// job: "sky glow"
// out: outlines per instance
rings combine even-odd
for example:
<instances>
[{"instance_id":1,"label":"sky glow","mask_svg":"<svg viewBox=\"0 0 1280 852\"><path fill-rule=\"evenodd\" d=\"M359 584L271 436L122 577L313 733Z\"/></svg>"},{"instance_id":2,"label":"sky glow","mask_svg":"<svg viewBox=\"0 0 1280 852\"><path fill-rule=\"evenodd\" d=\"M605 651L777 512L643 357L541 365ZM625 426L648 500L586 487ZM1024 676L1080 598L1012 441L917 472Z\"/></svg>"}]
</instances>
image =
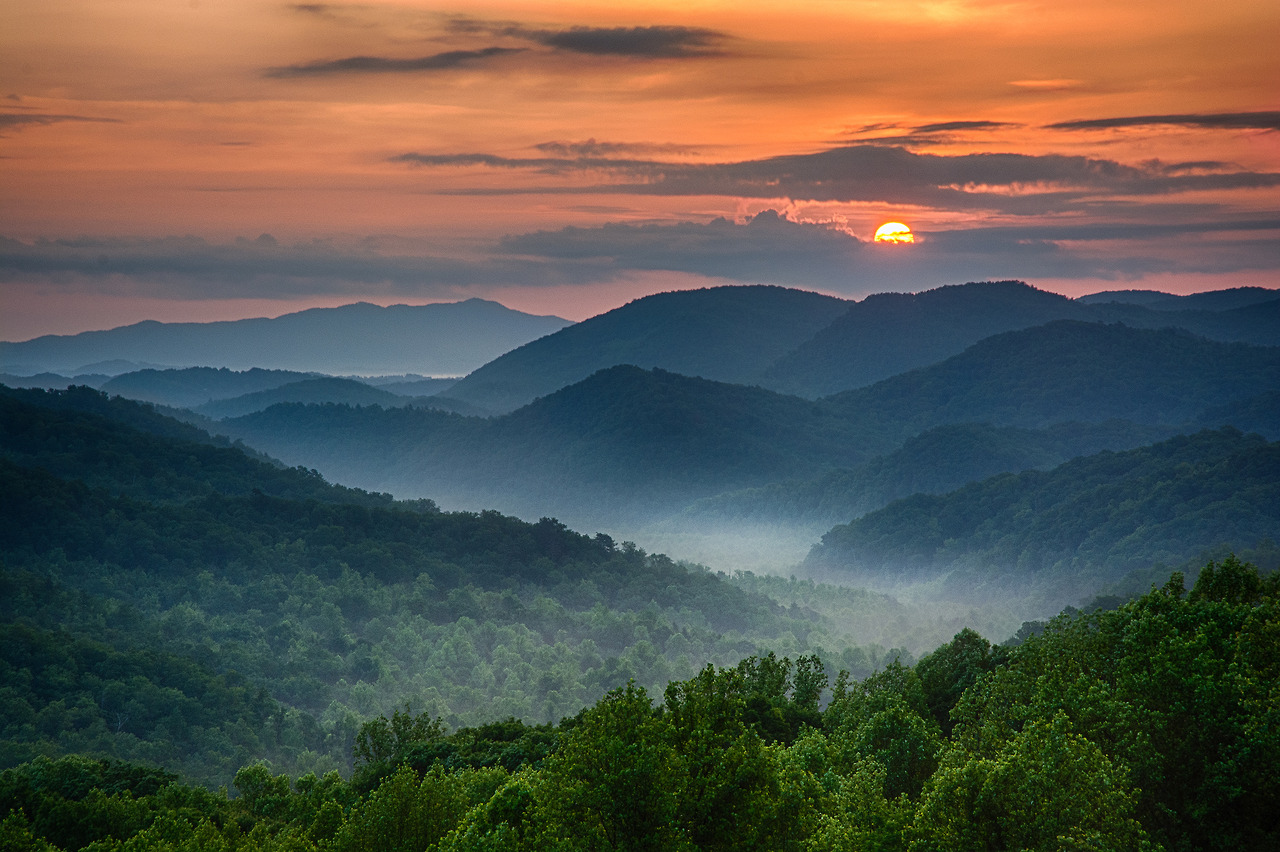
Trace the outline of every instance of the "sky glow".
<instances>
[{"instance_id":1,"label":"sky glow","mask_svg":"<svg viewBox=\"0 0 1280 852\"><path fill-rule=\"evenodd\" d=\"M407 2L295 3L254 0L0 1L0 340L102 328L148 318L198 320L270 314L353 301L421 303L484 296L523 310L580 319L654 291L732 282L784 283L848 297L990 278L1016 278L1067 294L1146 286L1179 292L1241 285L1280 286L1280 57L1270 43L1280 28L1280 6L1270 0L1208 5L1198 2L806 2L594 3L474 2L453 6ZM904 220L921 239L903 253L868 250L877 226Z\"/></svg>"}]
</instances>

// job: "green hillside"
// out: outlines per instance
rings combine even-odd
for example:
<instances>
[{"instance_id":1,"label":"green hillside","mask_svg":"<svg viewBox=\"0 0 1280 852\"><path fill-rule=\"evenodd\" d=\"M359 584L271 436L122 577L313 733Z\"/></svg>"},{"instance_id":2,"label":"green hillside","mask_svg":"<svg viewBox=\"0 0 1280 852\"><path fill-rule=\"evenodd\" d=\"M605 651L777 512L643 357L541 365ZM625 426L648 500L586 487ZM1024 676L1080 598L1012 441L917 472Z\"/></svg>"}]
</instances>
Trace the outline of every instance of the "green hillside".
<instances>
[{"instance_id":1,"label":"green hillside","mask_svg":"<svg viewBox=\"0 0 1280 852\"><path fill-rule=\"evenodd\" d=\"M548 518L532 524L495 513L443 513L428 501L395 504L388 497L329 486L311 472L274 468L237 450L131 428L130 419L182 435L193 431L138 404L84 390L8 392L0 437L0 623L5 633L6 706L2 754L7 763L73 752L160 763L212 784L228 783L233 768L256 754L295 772L347 767L358 722L408 703L456 725L512 716L534 722L559 720L631 680L655 687L692 674L709 661L728 665L766 645L795 654L817 646L840 650L882 635L870 598L860 639L804 608L784 609L769 598L731 585L721 577L603 536L579 534ZM885 653L872 647L850 659L868 673Z\"/></svg>"},{"instance_id":2,"label":"green hillside","mask_svg":"<svg viewBox=\"0 0 1280 852\"><path fill-rule=\"evenodd\" d=\"M1179 565L1221 545L1251 547L1280 533L1280 444L1230 428L1176 437L1148 447L1075 459L1049 471L1031 471L994 477L943 495L915 495L830 530L810 554L805 567L816 573L858 584L946 576L945 593L964 598L1037 597L1057 606L1079 598L1082 589L1096 588L1133 570L1160 564Z\"/></svg>"},{"instance_id":3,"label":"green hillside","mask_svg":"<svg viewBox=\"0 0 1280 852\"><path fill-rule=\"evenodd\" d=\"M184 785L163 770L111 760L41 757L0 773L0 838L11 849L292 850L299 852L533 852L537 850L733 850L737 852L1060 850L1272 850L1280 840L1280 788L1272 782L1280 756L1280 697L1277 674L1280 580L1232 557L1206 565L1189 592L1180 573L1143 596L1112 610L1065 614L1001 646L966 628L912 666L895 662L860 682L828 671L821 656L754 655L667 685L660 695L629 683L555 725L529 726L511 718L453 731L429 715L400 710L362 725L353 738L354 773L286 774L263 762L244 766L232 779L236 796Z\"/></svg>"}]
</instances>

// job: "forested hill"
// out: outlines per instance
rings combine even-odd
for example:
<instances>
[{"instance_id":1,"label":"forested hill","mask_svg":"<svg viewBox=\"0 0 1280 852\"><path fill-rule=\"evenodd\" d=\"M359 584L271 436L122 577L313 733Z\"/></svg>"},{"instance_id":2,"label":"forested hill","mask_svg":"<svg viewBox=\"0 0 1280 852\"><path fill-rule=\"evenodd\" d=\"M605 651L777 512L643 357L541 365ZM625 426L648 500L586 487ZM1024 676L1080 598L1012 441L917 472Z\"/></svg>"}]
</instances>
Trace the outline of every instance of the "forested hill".
<instances>
[{"instance_id":1,"label":"forested hill","mask_svg":"<svg viewBox=\"0 0 1280 852\"><path fill-rule=\"evenodd\" d=\"M1214 340L1280 346L1280 291L1224 291L1215 298L1168 302L1157 309L1137 304L1075 301L1012 280L947 286L917 293L881 293L855 303L778 287L723 287L659 294L638 300L517 348L463 378L449 394L500 414L583 379L599 369L624 364L658 368L724 382L760 385L778 392L816 398L856 388L941 361L990 336L1064 320L1093 323L1122 322L1133 328L1179 328Z\"/></svg>"},{"instance_id":2,"label":"forested hill","mask_svg":"<svg viewBox=\"0 0 1280 852\"><path fill-rule=\"evenodd\" d=\"M284 468L247 454L246 450L212 438L201 430L156 412L152 407L80 386L63 391L17 390L0 386L0 456L24 468L40 468L64 479L80 481L113 494L160 502L180 502L212 494L247 495L255 490L277 497L390 506L390 495L372 493L327 483L311 470Z\"/></svg>"},{"instance_id":3,"label":"forested hill","mask_svg":"<svg viewBox=\"0 0 1280 852\"><path fill-rule=\"evenodd\" d=\"M1012 280L947 286L919 293L886 293L869 296L770 368L762 379L767 387L813 398L865 386L909 370L938 363L989 336L1064 320L1094 323L1123 323L1131 327L1151 329L1178 328L1219 341L1271 346L1280 345L1280 292L1258 288L1222 291L1185 298L1167 296L1150 304L1119 304L1090 299L1070 300Z\"/></svg>"},{"instance_id":4,"label":"forested hill","mask_svg":"<svg viewBox=\"0 0 1280 852\"><path fill-rule=\"evenodd\" d=\"M488 506L535 517L542 514L592 519L592 525L680 507L697 497L786 478L809 476L863 460L873 442L854 424L818 404L760 389L693 378L663 371L621 366L604 370L507 415L491 419L463 418L432 411L326 406L279 406L219 424L219 428L287 462L320 468L330 478L378 490L429 495L446 505Z\"/></svg>"},{"instance_id":5,"label":"forested hill","mask_svg":"<svg viewBox=\"0 0 1280 852\"><path fill-rule=\"evenodd\" d=\"M602 369L624 364L653 367L724 382L753 384L771 363L789 352L848 309L849 302L809 292L770 286L736 286L664 293L646 297L521 346L468 375L450 390L448 395L497 412L506 412L581 380Z\"/></svg>"},{"instance_id":6,"label":"forested hill","mask_svg":"<svg viewBox=\"0 0 1280 852\"><path fill-rule=\"evenodd\" d=\"M1280 387L1280 348L1212 341L1177 329L1139 329L1119 324L1099 324L1065 320L990 337L939 364L895 376L870 387L838 394L823 401L849 418L878 426L885 437L898 436L896 443L935 425L977 421L1032 429L1069 421L1096 423L1116 419L1154 425L1179 426L1193 421L1206 408L1242 401Z\"/></svg>"},{"instance_id":7,"label":"forested hill","mask_svg":"<svg viewBox=\"0 0 1280 852\"><path fill-rule=\"evenodd\" d=\"M764 390L629 366L610 367L507 415L490 419L454 417L440 412L330 406L280 406L220 424L219 428L286 462L320 470L329 478L373 490L432 497L447 506L492 507L530 517L549 514L598 528L681 512L694 501L745 488L761 488L812 481L898 451L909 440L934 428L967 423L1030 429L1056 428L1059 437L1038 436L1034 441L1089 453L1104 447L1126 448L1182 430L1231 424L1239 410L1254 424L1267 415L1255 404L1280 385L1280 348L1216 342L1179 331L1064 321L992 337L945 361L817 402ZM938 470L973 471L966 479L930 483L928 490L958 486L971 478L1063 461L999 446L1003 439L981 443L968 438L924 446ZM1100 425L1116 419L1134 424L1127 434L1104 439ZM1072 422L1083 424L1079 440L1070 437ZM854 494L847 505L867 505Z\"/></svg>"},{"instance_id":8,"label":"forested hill","mask_svg":"<svg viewBox=\"0 0 1280 852\"><path fill-rule=\"evenodd\" d=\"M815 646L847 650L844 665L865 673L882 660L884 648L862 651L818 614L739 589L716 575L602 536L577 533L548 518L533 524L493 512L451 513L331 486L306 471L281 470L231 449L155 433L191 431L138 405L81 390L4 393L0 471L0 621L4 683L0 760L6 764L70 751L162 763L214 785L229 783L233 768L261 755L292 771L345 767L358 721L409 703L455 725L511 716L543 723L571 714L629 680L655 687L695 673L705 662L732 663L767 645L798 653ZM858 630L879 631L878 599L868 596ZM152 428L147 433L124 424L130 419Z\"/></svg>"},{"instance_id":9,"label":"forested hill","mask_svg":"<svg viewBox=\"0 0 1280 852\"><path fill-rule=\"evenodd\" d=\"M896 579L948 574L946 586L952 595L980 599L1032 595L1059 606L1078 597L1081 588L1096 588L1154 564L1180 565L1221 544L1245 549L1280 537L1280 445L1230 428L1176 437L1148 447L1075 459L1047 472L1035 471L993 477L944 495L914 495L828 532L806 561L809 569L855 583L890 584Z\"/></svg>"}]
</instances>

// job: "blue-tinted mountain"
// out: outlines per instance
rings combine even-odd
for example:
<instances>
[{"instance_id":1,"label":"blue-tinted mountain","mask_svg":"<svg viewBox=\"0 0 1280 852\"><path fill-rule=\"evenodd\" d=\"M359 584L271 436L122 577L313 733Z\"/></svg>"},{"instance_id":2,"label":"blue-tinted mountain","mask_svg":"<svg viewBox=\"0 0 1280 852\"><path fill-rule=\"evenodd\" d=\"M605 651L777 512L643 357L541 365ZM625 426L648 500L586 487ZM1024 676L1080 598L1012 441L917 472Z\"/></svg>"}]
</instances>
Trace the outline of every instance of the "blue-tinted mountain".
<instances>
[{"instance_id":1,"label":"blue-tinted mountain","mask_svg":"<svg viewBox=\"0 0 1280 852\"><path fill-rule=\"evenodd\" d=\"M793 477L815 476L833 466L848 466L865 459L867 441L855 425L824 406L760 389L621 365L604 370L507 415L485 419L425 410L284 405L218 424L230 434L289 463L318 468L332 479L407 495L429 496L448 506L488 506L532 516L551 514L581 523L679 507L697 497Z\"/></svg>"},{"instance_id":2,"label":"blue-tinted mountain","mask_svg":"<svg viewBox=\"0 0 1280 852\"><path fill-rule=\"evenodd\" d=\"M311 309L278 317L204 323L164 323L149 321L114 329L66 336L50 335L23 342L0 343L0 365L18 364L54 372L73 371L84 365L114 359L150 362L174 367L207 366L246 370L255 367L335 374L412 374L460 376L514 348L571 324L565 319L516 312L492 301L472 299L452 304L378 307L364 302L336 308Z\"/></svg>"},{"instance_id":3,"label":"blue-tinted mountain","mask_svg":"<svg viewBox=\"0 0 1280 852\"><path fill-rule=\"evenodd\" d=\"M1240 287L1214 291L1209 291L1184 295L1178 295L1152 290L1132 290L1104 291L1080 297L1075 301L1085 304L1104 304L1113 302L1134 304L1157 310L1173 311L1192 310L1225 311L1276 300L1280 294L1275 288L1252 287Z\"/></svg>"},{"instance_id":4,"label":"blue-tinted mountain","mask_svg":"<svg viewBox=\"0 0 1280 852\"><path fill-rule=\"evenodd\" d=\"M893 447L929 428L949 423L988 422L996 425L1039 428L1070 421L1089 423L1122 420L1155 426L1180 426L1191 423L1207 408L1231 404L1280 387L1280 348L1214 341L1177 329L1141 329L1115 324L1057 321L1043 326L992 336L939 364L905 373L869 387L837 394L822 401L851 419L865 423Z\"/></svg>"},{"instance_id":5,"label":"blue-tinted mountain","mask_svg":"<svg viewBox=\"0 0 1280 852\"><path fill-rule=\"evenodd\" d=\"M986 339L952 359L863 388L813 402L771 391L628 366L609 368L503 416L486 419L427 411L373 407L284 405L220 423L218 428L287 463L316 468L333 480L407 496L428 496L448 506L490 506L527 516L554 515L580 525L680 511L694 501L733 490L808 482L894 452L917 435L945 425L973 423L1038 431L1076 422L1081 439L1074 452L1133 446L1197 424L1202 412L1280 388L1280 349L1214 342L1180 331L1062 321ZM1071 453L1068 426L1045 447L1020 432L986 432L1001 439L987 444L960 430L944 431L914 447L938 472L933 488L961 484L948 475L969 477L1056 463ZM1135 424L1118 430L1111 420Z\"/></svg>"},{"instance_id":6,"label":"blue-tinted mountain","mask_svg":"<svg viewBox=\"0 0 1280 852\"><path fill-rule=\"evenodd\" d=\"M914 294L890 293L869 296L766 371L761 383L770 388L811 398L866 386L912 369L937 363L992 335L1041 325L1056 320L1069 319L1086 322L1120 322L1139 328L1179 327L1216 340L1280 346L1280 292L1259 288L1180 298L1150 303L1073 301L1014 280L949 286Z\"/></svg>"},{"instance_id":7,"label":"blue-tinted mountain","mask_svg":"<svg viewBox=\"0 0 1280 852\"><path fill-rule=\"evenodd\" d=\"M728 286L708 289L662 293L637 300L515 349L463 378L447 394L495 412L507 412L583 379L599 370L624 364L660 369L727 383L758 384L768 366L807 340L849 308L846 301L805 291L768 286Z\"/></svg>"},{"instance_id":8,"label":"blue-tinted mountain","mask_svg":"<svg viewBox=\"0 0 1280 852\"><path fill-rule=\"evenodd\" d=\"M216 419L240 416L262 410L275 404L291 402L310 403L335 403L351 405L380 405L390 407L409 404L411 399L357 380L337 377L320 377L295 381L273 388L224 399L217 399L196 407L195 412Z\"/></svg>"},{"instance_id":9,"label":"blue-tinted mountain","mask_svg":"<svg viewBox=\"0 0 1280 852\"><path fill-rule=\"evenodd\" d=\"M122 374L100 385L99 389L109 394L171 407L194 409L215 400L225 400L276 389L286 385L314 378L316 374L254 368L243 371L209 367L191 367L180 369L148 369Z\"/></svg>"},{"instance_id":10,"label":"blue-tinted mountain","mask_svg":"<svg viewBox=\"0 0 1280 852\"><path fill-rule=\"evenodd\" d=\"M986 599L1037 596L1056 605L1079 599L1081 590L1117 580L1129 572L1159 563L1176 566L1220 546L1252 547L1280 531L1280 445L1230 428L1174 438L1151 446L1078 458L1051 470L997 476L944 495L914 495L828 532L806 561L808 570L854 583L882 584L947 575L945 586L954 596Z\"/></svg>"}]
</instances>

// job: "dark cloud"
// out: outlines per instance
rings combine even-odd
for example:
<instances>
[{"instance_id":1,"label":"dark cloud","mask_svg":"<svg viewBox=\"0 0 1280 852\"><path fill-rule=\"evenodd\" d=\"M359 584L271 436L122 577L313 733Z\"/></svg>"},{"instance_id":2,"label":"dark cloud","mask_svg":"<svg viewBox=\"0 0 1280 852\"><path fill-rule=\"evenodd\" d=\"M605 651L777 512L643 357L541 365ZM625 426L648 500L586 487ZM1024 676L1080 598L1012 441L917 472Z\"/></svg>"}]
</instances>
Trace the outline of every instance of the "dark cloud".
<instances>
[{"instance_id":1,"label":"dark cloud","mask_svg":"<svg viewBox=\"0 0 1280 852\"><path fill-rule=\"evenodd\" d=\"M963 130L991 130L1000 128L1021 126L1014 123L985 120L962 120L914 126L912 130L917 133L927 134Z\"/></svg>"},{"instance_id":2,"label":"dark cloud","mask_svg":"<svg viewBox=\"0 0 1280 852\"><path fill-rule=\"evenodd\" d=\"M1174 125L1218 129L1247 129L1280 130L1280 111L1260 111L1256 112L1206 114L1178 114L1135 116L1067 121L1047 125L1049 129L1072 130L1102 129L1153 125Z\"/></svg>"},{"instance_id":3,"label":"dark cloud","mask_svg":"<svg viewBox=\"0 0 1280 852\"><path fill-rule=\"evenodd\" d=\"M512 158L482 153L430 155L414 153L407 153L390 157L388 161L418 167L479 166L499 169L530 170L545 174L562 174L572 172L601 171L622 175L649 175L660 169L663 164L648 160L581 156L567 157Z\"/></svg>"},{"instance_id":4,"label":"dark cloud","mask_svg":"<svg viewBox=\"0 0 1280 852\"><path fill-rule=\"evenodd\" d=\"M357 292L414 295L451 295L471 285L552 285L609 280L615 273L599 264L542 264L502 257L474 260L427 255L406 242L372 238L340 244L318 241L285 245L264 234L255 239L239 239L231 243L217 244L195 237L36 240L32 243L0 237L0 287L13 287L34 281L72 291L113 292L181 299L252 298L286 298L304 295Z\"/></svg>"},{"instance_id":5,"label":"dark cloud","mask_svg":"<svg viewBox=\"0 0 1280 852\"><path fill-rule=\"evenodd\" d=\"M1063 211L1100 194L1157 195L1196 190L1270 188L1280 185L1280 173L1233 171L1170 174L1158 163L1127 165L1116 161L1068 155L972 154L953 156L916 153L899 146L860 145L749 161L705 164L677 163L641 159L577 158L509 158L483 154L432 155L408 153L390 159L417 166L478 165L507 169L525 169L554 174L603 169L623 179L630 174L637 182L604 184L588 188L547 186L475 191L479 193L557 192L561 191L682 196L701 195L848 202L884 202L966 210L997 210L1019 215Z\"/></svg>"},{"instance_id":6,"label":"dark cloud","mask_svg":"<svg viewBox=\"0 0 1280 852\"><path fill-rule=\"evenodd\" d=\"M528 30L528 37L545 46L580 54L648 58L674 58L715 56L723 53L720 46L726 37L723 33L708 29L679 26L644 26L604 28L579 26L564 30Z\"/></svg>"},{"instance_id":7,"label":"dark cloud","mask_svg":"<svg viewBox=\"0 0 1280 852\"><path fill-rule=\"evenodd\" d=\"M19 114L8 113L0 115L0 134L7 130L19 130L32 126L45 126L62 122L120 123L118 119L70 115L25 113Z\"/></svg>"},{"instance_id":8,"label":"dark cloud","mask_svg":"<svg viewBox=\"0 0 1280 852\"><path fill-rule=\"evenodd\" d=\"M642 225L613 224L597 228L570 228L506 237L499 249L528 259L578 262L593 260L631 269L680 271L741 281L815 286L852 295L900 286L910 288L990 278L1130 279L1161 272L1214 272L1280 268L1280 241L1271 236L1243 237L1239 235L1280 230L1280 218L1231 222L1211 221L1179 224L1073 225L980 228L922 233L918 243L908 246L875 245L824 225L788 221L771 210L741 224L718 219L706 224Z\"/></svg>"},{"instance_id":9,"label":"dark cloud","mask_svg":"<svg viewBox=\"0 0 1280 852\"><path fill-rule=\"evenodd\" d=\"M449 70L474 64L501 56L523 52L524 48L489 47L477 50L455 50L414 58L394 58L371 56L359 56L267 69L266 76L282 78L324 76L342 74L378 74Z\"/></svg>"},{"instance_id":10,"label":"dark cloud","mask_svg":"<svg viewBox=\"0 0 1280 852\"><path fill-rule=\"evenodd\" d=\"M669 143L658 144L650 143L625 143L601 141L591 138L581 142L549 141L532 146L537 150L550 155L561 157L571 157L606 158L621 155L684 155L697 153L697 148Z\"/></svg>"},{"instance_id":11,"label":"dark cloud","mask_svg":"<svg viewBox=\"0 0 1280 852\"><path fill-rule=\"evenodd\" d=\"M414 241L389 238L283 244L267 235L217 245L198 238L40 240L32 243L0 238L0 293L26 286L55 287L69 292L122 293L184 299L237 298L284 298L332 293L451 297L483 286L546 286L608 282L640 271L687 273L718 280L814 287L851 296L983 279L1063 279L1132 280L1156 273L1218 273L1257 269L1273 275L1280 267L1280 215L1245 220L1107 224L1053 223L918 232L919 242L906 246L878 245L824 224L792 221L770 210L741 223L719 218L706 223L618 224L534 232L504 237L487 256L465 259L428 255Z\"/></svg>"}]
</instances>

